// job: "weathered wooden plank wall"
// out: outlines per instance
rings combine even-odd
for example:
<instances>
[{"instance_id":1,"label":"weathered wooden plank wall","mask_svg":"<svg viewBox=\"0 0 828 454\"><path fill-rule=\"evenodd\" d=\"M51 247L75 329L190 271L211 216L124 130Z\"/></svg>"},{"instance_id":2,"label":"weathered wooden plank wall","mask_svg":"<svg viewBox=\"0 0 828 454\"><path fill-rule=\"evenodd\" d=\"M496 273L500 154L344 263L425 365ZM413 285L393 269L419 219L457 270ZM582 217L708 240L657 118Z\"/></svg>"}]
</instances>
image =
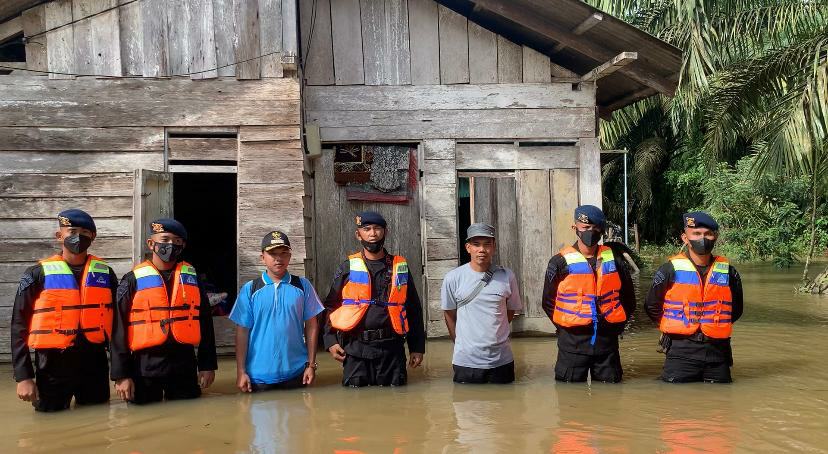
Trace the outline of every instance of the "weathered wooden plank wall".
<instances>
[{"instance_id":1,"label":"weathered wooden plank wall","mask_svg":"<svg viewBox=\"0 0 828 454\"><path fill-rule=\"evenodd\" d=\"M66 73L112 76L126 75L152 77L180 76L204 79L226 76L236 76L240 79L258 79L262 77L284 77L282 55L296 55L298 51L297 0L146 0L127 4L128 0L56 0L31 8L23 13L24 35L30 37L52 27L61 27L44 35L34 37L26 46L28 68ZM51 74L52 79L72 78L62 74ZM237 66L232 63L245 61Z\"/></svg>"}]
</instances>

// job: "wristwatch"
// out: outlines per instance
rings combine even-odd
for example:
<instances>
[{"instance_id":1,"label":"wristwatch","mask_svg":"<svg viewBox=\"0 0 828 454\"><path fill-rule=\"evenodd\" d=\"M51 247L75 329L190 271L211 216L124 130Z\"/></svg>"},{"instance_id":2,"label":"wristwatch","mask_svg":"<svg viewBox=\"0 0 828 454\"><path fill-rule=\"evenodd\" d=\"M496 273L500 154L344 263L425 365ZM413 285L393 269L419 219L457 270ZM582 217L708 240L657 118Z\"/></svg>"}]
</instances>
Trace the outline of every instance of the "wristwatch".
<instances>
[{"instance_id":1,"label":"wristwatch","mask_svg":"<svg viewBox=\"0 0 828 454\"><path fill-rule=\"evenodd\" d=\"M317 370L318 366L318 363L316 362L313 363L305 362L305 369L309 368L310 367L315 370Z\"/></svg>"}]
</instances>

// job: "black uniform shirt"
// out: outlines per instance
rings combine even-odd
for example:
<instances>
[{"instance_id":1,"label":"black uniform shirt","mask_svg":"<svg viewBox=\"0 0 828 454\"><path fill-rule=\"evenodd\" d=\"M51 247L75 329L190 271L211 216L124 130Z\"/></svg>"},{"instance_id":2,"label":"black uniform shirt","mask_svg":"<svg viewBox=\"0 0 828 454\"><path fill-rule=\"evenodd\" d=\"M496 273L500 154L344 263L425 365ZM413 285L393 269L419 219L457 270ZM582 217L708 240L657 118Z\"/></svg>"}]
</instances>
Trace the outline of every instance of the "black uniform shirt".
<instances>
[{"instance_id":1,"label":"black uniform shirt","mask_svg":"<svg viewBox=\"0 0 828 454\"><path fill-rule=\"evenodd\" d=\"M556 325L558 340L558 348L566 352L595 355L610 353L618 348L618 337L623 331L625 323L607 323L599 314L599 321L595 344L591 344L594 329L592 324L579 327L563 327ZM543 295L542 306L546 314L552 319L554 311L556 297L559 285L569 273L565 258L559 253L550 259L546 272ZM636 308L636 299L634 285L623 257L620 253L614 252L615 261L621 282L619 298L629 321ZM595 272L597 257L587 258L590 268Z\"/></svg>"},{"instance_id":2,"label":"black uniform shirt","mask_svg":"<svg viewBox=\"0 0 828 454\"><path fill-rule=\"evenodd\" d=\"M15 381L20 381L34 378L35 376L27 342L30 323L33 314L34 304L43 288L45 276L41 264L30 266L21 277L13 308L11 323L11 347ZM94 344L90 342L82 334L76 336L73 345L64 350L56 349L36 349L36 358L39 369L48 369L56 373L64 369L71 370L82 366L87 363L85 359L89 354L103 352L107 344ZM68 265L79 287L86 264L76 266ZM110 267L110 288L114 302L118 285L117 277Z\"/></svg>"},{"instance_id":3,"label":"black uniform shirt","mask_svg":"<svg viewBox=\"0 0 828 454\"><path fill-rule=\"evenodd\" d=\"M134 353L130 351L128 343L128 329L129 315L137 285L135 275L131 270L122 279L117 292L117 302L113 325L111 353L111 378L115 381L125 378L148 377L168 377L172 375L182 375L191 374L193 370L208 371L217 369L216 349L211 310L206 292L199 281L199 286L201 302L199 314L201 336L197 357L192 345L178 343L170 333L164 344L140 350ZM165 283L168 295L171 299L174 269L163 271L159 271Z\"/></svg>"},{"instance_id":4,"label":"black uniform shirt","mask_svg":"<svg viewBox=\"0 0 828 454\"><path fill-rule=\"evenodd\" d=\"M339 342L347 354L362 358L375 358L384 354L388 343L399 343L400 339L396 337L390 340L364 342L353 337L366 330L393 329L388 314L387 308L379 305L370 305L360 323L348 334L344 335L330 325L330 318L328 317L324 332L324 341L326 350ZM409 328L406 337L410 353L425 353L425 335L422 306L413 281L409 275L405 307ZM379 260L365 260L371 278L371 300L387 301L390 293L389 284L392 271L391 264L394 256L386 253L387 257ZM335 274L331 288L324 304L329 314L342 305L342 291L348 280L350 268L349 261L347 260L340 265ZM376 296L383 295L382 299Z\"/></svg>"},{"instance_id":5,"label":"black uniform shirt","mask_svg":"<svg viewBox=\"0 0 828 454\"><path fill-rule=\"evenodd\" d=\"M704 342L699 341L696 336L670 335L672 342L669 354L692 359L713 362L729 361L731 353L730 348L730 340L708 339ZM675 276L675 272L672 262L668 261L657 270L653 278L653 284L646 298L645 305L645 310L650 319L656 324L660 324L663 313L663 303L667 292L671 286ZM732 265L729 268L729 285L732 295L732 322L736 321L743 315L743 290L740 275ZM711 265L696 267L703 281Z\"/></svg>"}]
</instances>

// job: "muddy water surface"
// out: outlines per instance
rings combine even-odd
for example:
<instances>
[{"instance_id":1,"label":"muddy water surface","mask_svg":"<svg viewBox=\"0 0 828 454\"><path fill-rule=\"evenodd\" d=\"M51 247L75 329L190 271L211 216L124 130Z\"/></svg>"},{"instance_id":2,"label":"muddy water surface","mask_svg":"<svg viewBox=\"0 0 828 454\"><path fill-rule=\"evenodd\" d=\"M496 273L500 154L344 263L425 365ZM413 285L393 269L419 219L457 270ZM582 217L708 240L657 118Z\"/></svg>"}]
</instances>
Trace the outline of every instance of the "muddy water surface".
<instances>
[{"instance_id":1,"label":"muddy water surface","mask_svg":"<svg viewBox=\"0 0 828 454\"><path fill-rule=\"evenodd\" d=\"M327 356L321 357L318 384L306 390L240 395L234 391L235 366L231 359L222 360L216 384L200 400L134 407L114 399L110 405L75 409L59 414L35 414L29 405L16 400L10 366L0 365L0 453L25 452L140 452L144 453L233 452L355 452L378 453L507 452L639 453L644 452L828 452L828 298L793 295L792 289L800 270L778 271L769 266L740 266L746 285L745 317L735 326L733 385L670 385L656 381L664 357L654 350L658 334L641 312L621 345L626 381L620 385L556 384L553 379L555 344L552 338L523 338L514 340L518 382L507 386L457 386L451 383L451 342L436 340L429 343L424 367L411 373L409 386L397 389L344 389L338 385L342 370Z\"/></svg>"}]
</instances>

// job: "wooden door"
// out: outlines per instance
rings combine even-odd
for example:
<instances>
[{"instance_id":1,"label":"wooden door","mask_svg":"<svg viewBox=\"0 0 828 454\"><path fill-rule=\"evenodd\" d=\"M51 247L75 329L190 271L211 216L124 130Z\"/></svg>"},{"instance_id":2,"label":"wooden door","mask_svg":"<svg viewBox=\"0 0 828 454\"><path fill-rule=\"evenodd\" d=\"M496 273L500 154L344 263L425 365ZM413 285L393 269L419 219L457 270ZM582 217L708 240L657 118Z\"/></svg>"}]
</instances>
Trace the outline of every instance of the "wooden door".
<instances>
[{"instance_id":1,"label":"wooden door","mask_svg":"<svg viewBox=\"0 0 828 454\"><path fill-rule=\"evenodd\" d=\"M493 262L512 270L516 276L520 276L521 264L518 237L516 185L514 174L509 173L489 176L470 176L470 186L473 194L472 201L473 206L471 219L472 223L486 223L495 227L497 238L497 250ZM461 237L465 238L466 232L460 232Z\"/></svg>"},{"instance_id":2,"label":"wooden door","mask_svg":"<svg viewBox=\"0 0 828 454\"><path fill-rule=\"evenodd\" d=\"M134 175L133 226L133 259L136 263L144 259L149 252L145 245L149 234L149 222L155 219L163 217L173 217L173 179L170 173L137 168Z\"/></svg>"}]
</instances>

